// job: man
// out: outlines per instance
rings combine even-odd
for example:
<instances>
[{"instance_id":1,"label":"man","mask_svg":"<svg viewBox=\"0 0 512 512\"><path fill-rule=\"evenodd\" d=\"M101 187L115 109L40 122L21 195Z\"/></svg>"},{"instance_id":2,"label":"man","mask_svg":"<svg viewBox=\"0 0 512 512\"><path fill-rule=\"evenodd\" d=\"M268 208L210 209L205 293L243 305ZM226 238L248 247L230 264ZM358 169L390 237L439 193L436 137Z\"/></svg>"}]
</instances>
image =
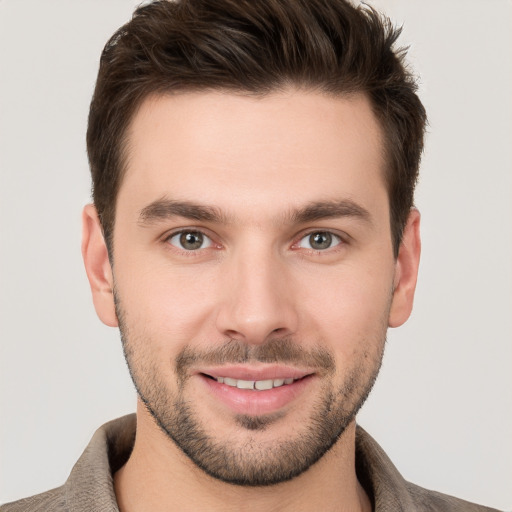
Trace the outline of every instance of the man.
<instances>
[{"instance_id":1,"label":"man","mask_svg":"<svg viewBox=\"0 0 512 512\"><path fill-rule=\"evenodd\" d=\"M343 2L289 2L161 2L144 7L106 45L90 116L88 142L95 202L84 210L83 254L97 312L104 324L120 327L126 357L139 397L136 429L134 417L120 419L99 430L63 488L3 507L7 510L214 510L227 508L245 510L490 510L407 484L375 442L355 424L355 415L370 391L379 370L387 328L401 325L410 315L419 259L419 214L412 206L426 117L411 78L391 48L397 36L372 10L356 9Z\"/></svg>"}]
</instances>

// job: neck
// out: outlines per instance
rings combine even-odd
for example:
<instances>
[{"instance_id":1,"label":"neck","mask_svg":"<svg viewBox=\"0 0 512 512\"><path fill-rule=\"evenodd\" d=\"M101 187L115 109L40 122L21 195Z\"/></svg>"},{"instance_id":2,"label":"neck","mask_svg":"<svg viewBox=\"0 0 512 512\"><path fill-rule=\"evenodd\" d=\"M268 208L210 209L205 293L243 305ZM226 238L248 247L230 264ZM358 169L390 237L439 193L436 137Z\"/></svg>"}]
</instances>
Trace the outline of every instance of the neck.
<instances>
[{"instance_id":1,"label":"neck","mask_svg":"<svg viewBox=\"0 0 512 512\"><path fill-rule=\"evenodd\" d=\"M115 493L121 512L151 512L191 510L260 512L312 511L310 510L365 512L371 511L370 501L357 479L355 471L355 422L351 423L333 448L308 470L290 481L267 487L245 487L224 483L204 473L162 432L144 408L139 404L137 415L137 433L134 448L129 460L114 476Z\"/></svg>"}]
</instances>

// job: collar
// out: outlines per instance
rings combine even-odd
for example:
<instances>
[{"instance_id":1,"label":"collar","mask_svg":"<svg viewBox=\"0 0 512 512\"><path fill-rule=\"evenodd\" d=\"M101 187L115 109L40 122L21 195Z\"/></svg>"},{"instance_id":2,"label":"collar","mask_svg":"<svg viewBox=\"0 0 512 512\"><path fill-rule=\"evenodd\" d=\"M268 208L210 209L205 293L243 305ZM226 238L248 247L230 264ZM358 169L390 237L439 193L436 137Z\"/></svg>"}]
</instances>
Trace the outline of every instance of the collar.
<instances>
[{"instance_id":1,"label":"collar","mask_svg":"<svg viewBox=\"0 0 512 512\"><path fill-rule=\"evenodd\" d=\"M80 458L73 468L69 477L63 488L67 505L73 512L88 512L96 510L119 512L114 491L113 474L126 463L132 451L135 439L136 425L136 415L132 414L107 423L98 429ZM429 510L448 510L445 506L463 503L453 498L425 490L406 482L377 442L358 425L356 435L356 470L359 481L368 494L373 504L373 512L416 512L424 509L425 503L441 505L437 508L429 508ZM449 508L449 510L474 510L468 502L462 502L471 508ZM478 507L478 510L492 510Z\"/></svg>"}]
</instances>

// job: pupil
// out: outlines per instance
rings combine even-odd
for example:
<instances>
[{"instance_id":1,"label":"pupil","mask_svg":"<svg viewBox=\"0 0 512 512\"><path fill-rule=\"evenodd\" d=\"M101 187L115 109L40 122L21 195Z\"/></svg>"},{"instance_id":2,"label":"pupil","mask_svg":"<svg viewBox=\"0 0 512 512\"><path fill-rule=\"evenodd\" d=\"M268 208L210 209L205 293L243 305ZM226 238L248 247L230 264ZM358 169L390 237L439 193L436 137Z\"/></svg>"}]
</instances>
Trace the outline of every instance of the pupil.
<instances>
[{"instance_id":1,"label":"pupil","mask_svg":"<svg viewBox=\"0 0 512 512\"><path fill-rule=\"evenodd\" d=\"M201 247L203 243L203 237L201 233L197 232L187 232L181 234L180 238L180 242L183 248L187 250L192 250L197 249Z\"/></svg>"},{"instance_id":2,"label":"pupil","mask_svg":"<svg viewBox=\"0 0 512 512\"><path fill-rule=\"evenodd\" d=\"M319 233L315 233L310 236L310 244L313 249L325 249L329 248L332 242L332 236L330 233L323 232Z\"/></svg>"}]
</instances>

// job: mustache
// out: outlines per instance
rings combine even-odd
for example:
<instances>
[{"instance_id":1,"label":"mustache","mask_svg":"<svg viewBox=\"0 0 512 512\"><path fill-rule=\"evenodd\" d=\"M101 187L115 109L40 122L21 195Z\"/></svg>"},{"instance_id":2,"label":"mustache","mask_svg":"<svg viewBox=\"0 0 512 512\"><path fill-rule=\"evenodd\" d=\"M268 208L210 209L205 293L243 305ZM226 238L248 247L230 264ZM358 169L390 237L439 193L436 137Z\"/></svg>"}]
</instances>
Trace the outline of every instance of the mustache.
<instances>
[{"instance_id":1,"label":"mustache","mask_svg":"<svg viewBox=\"0 0 512 512\"><path fill-rule=\"evenodd\" d=\"M219 366L227 364L241 364L258 362L270 364L283 363L322 371L322 373L333 373L335 369L335 360L331 352L322 347L316 347L308 351L290 337L283 337L279 338L273 338L261 345L251 345L239 340L231 339L220 345L208 350L202 350L185 347L178 355L176 359L176 373L183 379L191 368L198 366Z\"/></svg>"}]
</instances>

